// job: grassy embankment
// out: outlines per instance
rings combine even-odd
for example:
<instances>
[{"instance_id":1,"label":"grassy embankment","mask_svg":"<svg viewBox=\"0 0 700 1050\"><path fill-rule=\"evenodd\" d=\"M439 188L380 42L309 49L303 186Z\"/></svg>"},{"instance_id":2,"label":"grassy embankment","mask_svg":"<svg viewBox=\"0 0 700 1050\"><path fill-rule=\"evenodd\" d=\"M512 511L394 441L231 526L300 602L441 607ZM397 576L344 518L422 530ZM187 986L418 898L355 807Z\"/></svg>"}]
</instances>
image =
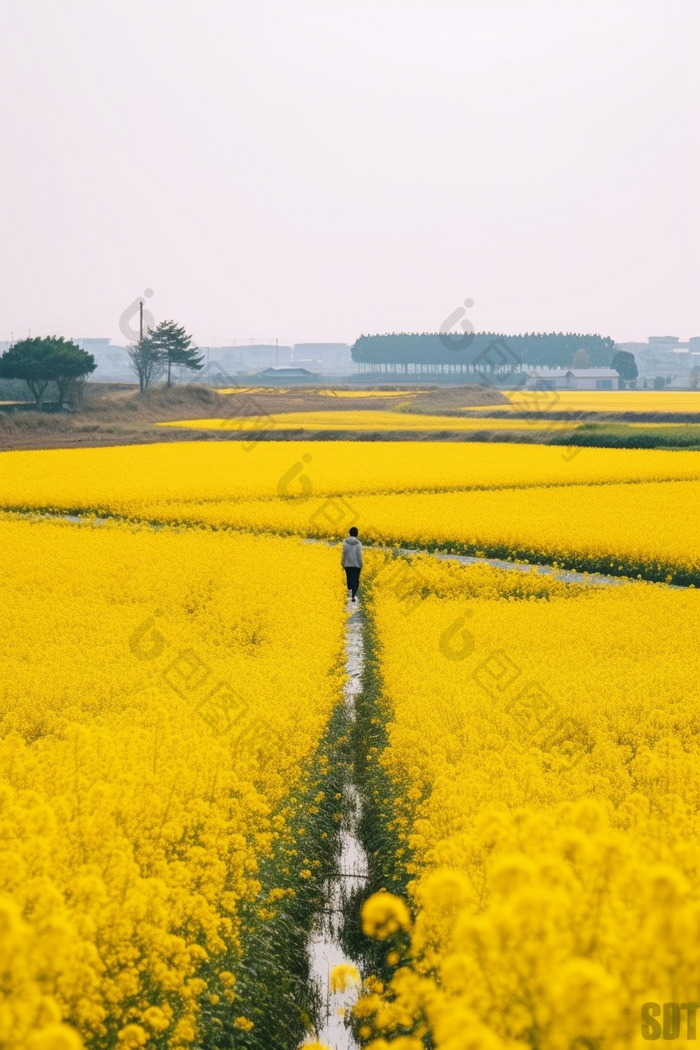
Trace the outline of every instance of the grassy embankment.
<instances>
[{"instance_id":1,"label":"grassy embankment","mask_svg":"<svg viewBox=\"0 0 700 1050\"><path fill-rule=\"evenodd\" d=\"M533 443L566 446L628 448L700 448L700 395L690 392L623 392L546 395L538 392L507 395L491 387L472 386L420 388L379 387L375 389L331 388L239 388L222 391L194 384L167 389L159 385L142 398L135 387L124 384L89 384L83 404L72 412L38 412L23 405L20 411L7 404L0 412L0 449L19 449L134 444L188 440L333 440L387 440Z\"/></svg>"}]
</instances>

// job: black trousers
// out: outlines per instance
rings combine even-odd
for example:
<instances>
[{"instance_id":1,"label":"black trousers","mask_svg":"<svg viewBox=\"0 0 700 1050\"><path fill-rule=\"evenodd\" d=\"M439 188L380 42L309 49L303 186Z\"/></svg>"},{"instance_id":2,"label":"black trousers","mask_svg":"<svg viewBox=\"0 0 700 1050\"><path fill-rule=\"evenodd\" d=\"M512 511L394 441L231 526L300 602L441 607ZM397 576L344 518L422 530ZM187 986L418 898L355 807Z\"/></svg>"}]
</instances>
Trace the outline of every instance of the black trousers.
<instances>
[{"instance_id":1,"label":"black trousers","mask_svg":"<svg viewBox=\"0 0 700 1050\"><path fill-rule=\"evenodd\" d=\"M361 569L358 567L346 567L345 570L346 574L347 586L352 592L352 598L356 596L359 585L360 575Z\"/></svg>"}]
</instances>

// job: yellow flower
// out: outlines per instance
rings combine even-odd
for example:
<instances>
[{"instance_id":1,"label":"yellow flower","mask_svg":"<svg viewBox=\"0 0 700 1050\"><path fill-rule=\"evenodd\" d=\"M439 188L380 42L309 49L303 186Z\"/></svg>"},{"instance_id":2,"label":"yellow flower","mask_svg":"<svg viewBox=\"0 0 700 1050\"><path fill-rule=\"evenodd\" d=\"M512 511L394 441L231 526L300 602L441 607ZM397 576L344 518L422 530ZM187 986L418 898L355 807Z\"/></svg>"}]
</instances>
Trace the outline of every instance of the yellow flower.
<instances>
[{"instance_id":1,"label":"yellow flower","mask_svg":"<svg viewBox=\"0 0 700 1050\"><path fill-rule=\"evenodd\" d=\"M354 442L357 469L344 489L368 540L394 551L366 550L364 618L372 628L380 674L364 715L381 731L365 743L383 851L399 840L395 856L379 856L388 886L408 886L405 898L379 892L363 906L362 929L382 942L401 932L400 950L387 943L388 985L370 976L354 1015L375 1050L518 1050L537 1036L539 1050L626 1049L640 1002L697 1000L700 798L698 591L667 588L662 581L700 583L698 452L588 449L573 460L554 446ZM181 1050L208 1040L206 1004L235 1001L235 975L223 968L211 993L203 977L245 957L242 916L272 917L271 905L296 891L261 887L261 873L279 856L304 858L293 882L318 870L316 813L338 756L314 755L342 695L345 617L338 591L338 552L301 538L337 539L337 527L292 492L280 498L277 485L296 456L311 456L314 500L336 496L344 444L261 442L253 456L236 442L4 453L0 505L54 513L88 511L82 524L0 515L3 636L0 665L5 694L0 717L0 977L2 1050L81 1050L115 1039L126 1050L157 1042ZM396 553L406 545L616 573L640 578L615 588ZM310 767L312 804L302 791ZM350 966L334 982L350 985ZM130 520L97 523L106 513Z\"/></svg>"},{"instance_id":2,"label":"yellow flower","mask_svg":"<svg viewBox=\"0 0 700 1050\"><path fill-rule=\"evenodd\" d=\"M5 1050L74 1050L78 1045L101 1046L108 1028L120 1030L119 1047L141 1046L160 1038L181 1050L201 1039L202 1009L218 995L233 1000L235 980L223 961L241 957L240 911L262 898L258 876L261 859L271 857L275 831L283 839L291 832L286 818L274 821L294 794L343 690L344 611L335 598L336 553L288 539L152 529L4 519L0 519L3 603L5 645L0 653L0 674L11 685L0 715L0 938L4 958L0 1042ZM289 563L305 610L288 608ZM241 710L248 719L239 738L225 722L228 704L234 725ZM54 570L29 588L37 557ZM222 971L208 998L203 966ZM201 701L218 688L223 704L200 710ZM277 705L279 674L286 678L288 706Z\"/></svg>"},{"instance_id":3,"label":"yellow flower","mask_svg":"<svg viewBox=\"0 0 700 1050\"><path fill-rule=\"evenodd\" d=\"M361 913L363 931L366 935L380 939L385 939L400 930L408 931L411 927L410 914L404 901L395 895L385 892L380 892L373 895L364 902Z\"/></svg>"},{"instance_id":4,"label":"yellow flower","mask_svg":"<svg viewBox=\"0 0 700 1050\"><path fill-rule=\"evenodd\" d=\"M697 927L700 869L694 844L700 837L700 745L697 732L697 682L700 677L700 656L694 634L700 610L697 593L637 583L595 588L530 574L436 562L426 557L413 561L427 594L407 617L400 596L374 582L364 610L373 620L389 740L380 758L384 772L398 787L396 800L381 798L387 829L407 828L409 899L415 921L406 953L388 952L387 962L398 966L386 988L365 982L368 992L354 1010L355 1018L393 1050L401 1029L444 1050L500 1050L525 1045L536 1030L543 1050L568 1050L577 1042L618 1050L628 1041L628 1019L638 1016L640 989L648 1002L694 1001L699 952L690 931ZM439 645L447 629L457 623L455 639L468 624L481 648ZM376 895L363 910L363 928L376 936L386 935L383 913L371 911ZM624 654L615 640L618 624L626 624Z\"/></svg>"},{"instance_id":5,"label":"yellow flower","mask_svg":"<svg viewBox=\"0 0 700 1050\"><path fill-rule=\"evenodd\" d=\"M235 1019L233 1023L235 1027L244 1031L251 1031L254 1027L254 1022L250 1020L243 1016L240 1016Z\"/></svg>"},{"instance_id":6,"label":"yellow flower","mask_svg":"<svg viewBox=\"0 0 700 1050\"><path fill-rule=\"evenodd\" d=\"M357 967L349 964L342 963L335 966L332 970L330 976L330 989L332 993L344 993L348 987L359 987L360 983L360 975Z\"/></svg>"},{"instance_id":7,"label":"yellow flower","mask_svg":"<svg viewBox=\"0 0 700 1050\"><path fill-rule=\"evenodd\" d=\"M51 1025L31 1034L26 1043L26 1050L83 1050L84 1045L80 1037L76 1032L64 1025Z\"/></svg>"},{"instance_id":8,"label":"yellow flower","mask_svg":"<svg viewBox=\"0 0 700 1050\"><path fill-rule=\"evenodd\" d=\"M129 1050L146 1045L148 1041L148 1034L141 1026L134 1024L129 1024L119 1031L118 1036L119 1043L125 1048L129 1048Z\"/></svg>"},{"instance_id":9,"label":"yellow flower","mask_svg":"<svg viewBox=\"0 0 700 1050\"><path fill-rule=\"evenodd\" d=\"M170 1022L162 1009L155 1007L150 1007L143 1013L143 1021L156 1031L163 1031L168 1028Z\"/></svg>"}]
</instances>

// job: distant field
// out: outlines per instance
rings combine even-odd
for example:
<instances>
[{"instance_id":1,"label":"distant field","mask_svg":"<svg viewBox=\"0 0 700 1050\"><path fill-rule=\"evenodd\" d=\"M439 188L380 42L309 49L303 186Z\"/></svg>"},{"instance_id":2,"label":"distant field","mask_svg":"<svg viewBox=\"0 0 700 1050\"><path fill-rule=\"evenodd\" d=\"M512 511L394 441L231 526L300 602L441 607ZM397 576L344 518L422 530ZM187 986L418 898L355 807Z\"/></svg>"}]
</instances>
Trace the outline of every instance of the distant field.
<instances>
[{"instance_id":1,"label":"distant field","mask_svg":"<svg viewBox=\"0 0 700 1050\"><path fill-rule=\"evenodd\" d=\"M426 388L350 389L240 387L217 390L198 385L155 388L142 398L134 387L90 383L83 404L72 413L38 412L23 404L20 412L5 404L0 411L0 448L8 449L160 443L181 440L181 429L189 430L188 439L199 441L230 441L236 433L254 432L256 439L364 440L512 442L626 448L700 448L700 393L692 392L521 392L507 396L493 387L469 385Z\"/></svg>"},{"instance_id":2,"label":"distant field","mask_svg":"<svg viewBox=\"0 0 700 1050\"><path fill-rule=\"evenodd\" d=\"M396 413L392 411L337 411L275 413L266 424L267 429L343 430L431 430L471 431L481 429L499 429L508 430L538 429L549 430L552 426L551 422L509 419L466 418ZM157 425L172 427L183 427L197 429L225 429L240 421L237 417L227 419L215 418L163 422ZM566 424L568 428L577 424Z\"/></svg>"},{"instance_id":3,"label":"distant field","mask_svg":"<svg viewBox=\"0 0 700 1050\"><path fill-rule=\"evenodd\" d=\"M328 388L313 388L311 394L326 397L381 399L382 398L399 398L427 392L413 388L387 391L349 389L339 390ZM226 395L235 394L251 394L262 393L275 395L294 393L294 388L262 387L247 387L235 387L218 389L218 393ZM306 394L310 392L305 388L295 391Z\"/></svg>"},{"instance_id":4,"label":"distant field","mask_svg":"<svg viewBox=\"0 0 700 1050\"><path fill-rule=\"evenodd\" d=\"M355 398L357 397L375 399L376 398L404 398L418 394L423 394L428 391L410 388L400 390L388 391L366 390L341 390L325 389L319 390L319 394L323 396L347 398Z\"/></svg>"},{"instance_id":5,"label":"distant field","mask_svg":"<svg viewBox=\"0 0 700 1050\"><path fill-rule=\"evenodd\" d=\"M285 441L250 442L233 440L217 442L186 441L105 448L6 452L2 456L0 507L4 510L50 509L55 512L111 514L150 519L153 504L170 504L166 518L171 519L175 505L187 505L194 518L202 516L197 504L229 505L255 500L280 502L289 508L301 506L306 519L331 496L347 497L354 506L354 495L425 493L434 501L438 492L559 486L629 485L670 481L680 484L700 481L700 457L691 451L586 449L574 458L564 458L560 447L518 444L370 441L339 442L302 440L291 446ZM432 510L420 520L432 522L436 515ZM668 516L672 516L673 502L669 503Z\"/></svg>"},{"instance_id":6,"label":"distant field","mask_svg":"<svg viewBox=\"0 0 700 1050\"><path fill-rule=\"evenodd\" d=\"M300 434L356 439L366 434L394 440L403 434L409 439L423 440L432 438L460 440L459 435L474 441L507 441L584 446L643 448L700 448L700 425L656 422L624 423L589 423L577 418L567 419L557 416L551 419L541 413L528 417L508 417L507 411L498 416L483 417L476 413L461 415L422 415L398 411L354 409L350 410L289 412L248 419L241 417L199 419L162 422L157 426L217 433L217 437L247 431L263 431L261 437L284 439Z\"/></svg>"},{"instance_id":7,"label":"distant field","mask_svg":"<svg viewBox=\"0 0 700 1050\"><path fill-rule=\"evenodd\" d=\"M584 425L578 420L554 422L536 418L532 419L480 417L477 409L467 418L397 413L393 411L351 411L337 410L330 412L295 412L275 414L266 424L266 429L343 430L441 430L465 431L484 430L539 430L550 431L555 428L571 430ZM213 418L160 422L159 426L178 427L198 429L229 429L239 422L240 417ZM673 428L674 424L641 422L636 424L636 428Z\"/></svg>"},{"instance_id":8,"label":"distant field","mask_svg":"<svg viewBox=\"0 0 700 1050\"><path fill-rule=\"evenodd\" d=\"M554 392L542 391L516 391L505 394L513 407L526 408L532 411L582 411L606 413L611 412L696 412L700 413L700 391L637 391L558 391Z\"/></svg>"}]
</instances>

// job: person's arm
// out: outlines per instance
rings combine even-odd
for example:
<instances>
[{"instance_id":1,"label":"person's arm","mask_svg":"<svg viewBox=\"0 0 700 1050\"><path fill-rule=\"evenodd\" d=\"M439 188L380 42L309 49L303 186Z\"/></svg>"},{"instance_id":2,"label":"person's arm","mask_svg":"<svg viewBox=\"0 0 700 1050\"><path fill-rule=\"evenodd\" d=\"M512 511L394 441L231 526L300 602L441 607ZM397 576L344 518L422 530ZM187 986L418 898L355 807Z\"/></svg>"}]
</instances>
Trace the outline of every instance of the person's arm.
<instances>
[{"instance_id":1,"label":"person's arm","mask_svg":"<svg viewBox=\"0 0 700 1050\"><path fill-rule=\"evenodd\" d=\"M359 551L359 567L362 568L363 566L363 550L362 545L360 542Z\"/></svg>"}]
</instances>

